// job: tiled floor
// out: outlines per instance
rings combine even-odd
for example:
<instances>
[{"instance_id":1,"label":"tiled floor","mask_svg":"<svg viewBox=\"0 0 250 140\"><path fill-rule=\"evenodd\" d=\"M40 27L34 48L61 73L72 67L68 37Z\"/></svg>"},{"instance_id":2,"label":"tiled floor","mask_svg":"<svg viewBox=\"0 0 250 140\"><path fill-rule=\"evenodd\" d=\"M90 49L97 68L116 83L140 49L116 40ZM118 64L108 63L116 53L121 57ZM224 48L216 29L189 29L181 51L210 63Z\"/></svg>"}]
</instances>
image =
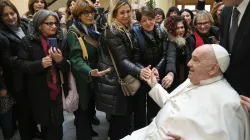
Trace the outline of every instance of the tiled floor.
<instances>
[{"instance_id":1,"label":"tiled floor","mask_svg":"<svg viewBox=\"0 0 250 140\"><path fill-rule=\"evenodd\" d=\"M75 127L73 123L74 121L74 115L69 113L64 112L65 120L65 121L63 125L64 129L64 131L63 129L64 135L63 140L76 140ZM98 132L99 136L92 139L95 140L107 140L107 136L109 124L107 120L106 119L105 113L97 111L97 114L96 114L99 119L101 123L100 125L96 126L93 125L95 131ZM20 140L19 133L17 133L13 138L13 140ZM0 130L0 140L3 140L2 133ZM40 139L36 139L34 140L38 140Z\"/></svg>"}]
</instances>

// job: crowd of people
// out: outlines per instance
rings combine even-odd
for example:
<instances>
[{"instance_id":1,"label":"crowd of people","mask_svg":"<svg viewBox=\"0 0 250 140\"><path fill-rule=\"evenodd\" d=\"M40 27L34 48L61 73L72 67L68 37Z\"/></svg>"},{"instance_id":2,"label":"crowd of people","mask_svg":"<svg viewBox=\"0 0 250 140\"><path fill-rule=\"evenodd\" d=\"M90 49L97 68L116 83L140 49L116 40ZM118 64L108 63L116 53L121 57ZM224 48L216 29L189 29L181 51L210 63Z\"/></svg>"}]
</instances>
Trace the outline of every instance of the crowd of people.
<instances>
[{"instance_id":1,"label":"crowd of people","mask_svg":"<svg viewBox=\"0 0 250 140\"><path fill-rule=\"evenodd\" d=\"M14 4L9 0L0 0L0 65L1 69L0 84L0 126L5 140L11 140L16 131L19 131L21 140L31 140L35 138L47 140L62 140L63 136L64 108L64 102L63 98L69 95L70 86L69 74L73 75L76 89L79 96L78 108L72 112L75 116L76 140L90 140L99 134L93 130L92 125L100 125L100 121L96 116L96 109L105 113L109 124L108 136L110 140L145 140L149 139L162 140L213 140L217 139L222 140L250 140L250 134L250 85L250 65L248 61L250 49L247 40L250 35L250 7L249 0L216 0L210 13L205 10L205 0L198 0L197 10L179 9L175 6L168 8L166 15L163 9L141 6L136 3L131 3L127 0L111 0L108 9L102 8L99 0L67 0L65 11L61 9L54 11L48 10L48 3L44 0L28 0L28 12L21 16ZM139 81L139 86L134 93L124 90L124 86L129 87L135 81ZM129 77L129 82L123 82Z\"/></svg>"}]
</instances>

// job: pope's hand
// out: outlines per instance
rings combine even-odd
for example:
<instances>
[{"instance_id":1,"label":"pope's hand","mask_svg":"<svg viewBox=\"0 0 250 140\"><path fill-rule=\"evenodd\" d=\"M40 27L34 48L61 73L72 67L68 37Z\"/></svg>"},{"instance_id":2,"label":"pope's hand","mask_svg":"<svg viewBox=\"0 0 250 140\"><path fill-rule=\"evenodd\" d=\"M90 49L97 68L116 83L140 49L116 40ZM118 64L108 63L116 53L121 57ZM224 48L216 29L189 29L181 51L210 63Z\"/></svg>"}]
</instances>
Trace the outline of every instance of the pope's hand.
<instances>
[{"instance_id":1,"label":"pope's hand","mask_svg":"<svg viewBox=\"0 0 250 140\"><path fill-rule=\"evenodd\" d=\"M93 69L91 72L91 76L96 77L102 77L103 76L109 72L110 72L111 69L109 67L108 69L101 71L100 71L97 69Z\"/></svg>"},{"instance_id":2,"label":"pope's hand","mask_svg":"<svg viewBox=\"0 0 250 140\"><path fill-rule=\"evenodd\" d=\"M185 140L181 138L182 137L169 131L167 134L170 138L171 136L171 138L164 139L167 140Z\"/></svg>"},{"instance_id":3,"label":"pope's hand","mask_svg":"<svg viewBox=\"0 0 250 140\"><path fill-rule=\"evenodd\" d=\"M158 83L157 78L155 74L155 70L156 71L158 70L155 68L153 68L151 72L151 76L147 79L145 79L145 80L152 89L157 83Z\"/></svg>"},{"instance_id":4,"label":"pope's hand","mask_svg":"<svg viewBox=\"0 0 250 140\"><path fill-rule=\"evenodd\" d=\"M246 97L247 96L240 95L241 101L241 103L247 107L250 112L250 98Z\"/></svg>"}]
</instances>

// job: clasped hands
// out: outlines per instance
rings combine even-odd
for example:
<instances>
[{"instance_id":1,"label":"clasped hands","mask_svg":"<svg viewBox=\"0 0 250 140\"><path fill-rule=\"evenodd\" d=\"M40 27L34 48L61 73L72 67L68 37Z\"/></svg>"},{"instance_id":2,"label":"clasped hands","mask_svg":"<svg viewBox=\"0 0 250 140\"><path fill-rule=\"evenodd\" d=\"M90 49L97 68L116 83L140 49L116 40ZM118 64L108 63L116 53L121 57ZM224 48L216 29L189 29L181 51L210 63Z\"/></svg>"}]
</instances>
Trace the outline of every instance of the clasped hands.
<instances>
[{"instance_id":1,"label":"clasped hands","mask_svg":"<svg viewBox=\"0 0 250 140\"><path fill-rule=\"evenodd\" d=\"M151 67L151 65L150 65L146 67L142 69L141 68L140 74L140 78L148 83L148 84L151 88L155 86L158 82L160 80L159 75L159 73L157 69L156 68L150 69ZM170 72L161 80L162 84L161 84L163 88L168 88L172 85L174 77L174 74L171 72Z\"/></svg>"},{"instance_id":2,"label":"clasped hands","mask_svg":"<svg viewBox=\"0 0 250 140\"><path fill-rule=\"evenodd\" d=\"M42 58L42 64L43 68L48 68L46 67L52 66L52 60L56 62L56 63L60 63L62 61L63 57L62 52L60 51L61 50L54 47L51 47L48 51L49 56L48 54L46 57Z\"/></svg>"}]
</instances>

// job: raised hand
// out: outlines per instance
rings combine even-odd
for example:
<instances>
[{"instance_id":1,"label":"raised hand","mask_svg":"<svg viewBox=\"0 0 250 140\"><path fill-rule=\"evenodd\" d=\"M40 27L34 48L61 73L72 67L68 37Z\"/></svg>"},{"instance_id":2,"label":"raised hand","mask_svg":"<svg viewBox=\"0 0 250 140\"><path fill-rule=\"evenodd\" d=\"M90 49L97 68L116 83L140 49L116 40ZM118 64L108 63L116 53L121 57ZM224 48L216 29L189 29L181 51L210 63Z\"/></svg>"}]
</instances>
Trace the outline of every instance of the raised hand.
<instances>
[{"instance_id":1,"label":"raised hand","mask_svg":"<svg viewBox=\"0 0 250 140\"><path fill-rule=\"evenodd\" d=\"M110 73L111 68L108 68L108 69L101 71L100 71L97 69L93 69L91 72L91 76L96 77L101 77L108 73L109 71Z\"/></svg>"},{"instance_id":2,"label":"raised hand","mask_svg":"<svg viewBox=\"0 0 250 140\"><path fill-rule=\"evenodd\" d=\"M151 75L151 69L150 71L151 65L148 66L140 70L140 77L143 81L144 80L148 79Z\"/></svg>"},{"instance_id":3,"label":"raised hand","mask_svg":"<svg viewBox=\"0 0 250 140\"><path fill-rule=\"evenodd\" d=\"M46 68L52 65L52 58L49 56L45 56L47 57L42 58L42 64L43 68Z\"/></svg>"},{"instance_id":4,"label":"raised hand","mask_svg":"<svg viewBox=\"0 0 250 140\"><path fill-rule=\"evenodd\" d=\"M156 77L157 81L159 81L160 80L159 75L159 73L157 69L156 68L152 68L156 70L154 70L154 74Z\"/></svg>"},{"instance_id":5,"label":"raised hand","mask_svg":"<svg viewBox=\"0 0 250 140\"><path fill-rule=\"evenodd\" d=\"M149 78L145 79L145 80L151 88L152 88L158 83L157 78L155 75L155 71L157 71L157 69L153 68L151 74L151 76Z\"/></svg>"}]
</instances>

